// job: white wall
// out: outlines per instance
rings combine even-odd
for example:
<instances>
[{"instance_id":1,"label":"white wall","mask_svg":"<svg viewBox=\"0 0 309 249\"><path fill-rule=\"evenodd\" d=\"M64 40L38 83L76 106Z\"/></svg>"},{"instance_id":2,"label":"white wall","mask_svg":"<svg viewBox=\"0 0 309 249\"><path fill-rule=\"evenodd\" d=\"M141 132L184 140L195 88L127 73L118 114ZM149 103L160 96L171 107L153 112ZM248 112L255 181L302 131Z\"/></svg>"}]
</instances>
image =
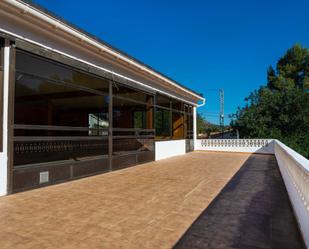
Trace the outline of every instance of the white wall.
<instances>
[{"instance_id":1,"label":"white wall","mask_svg":"<svg viewBox=\"0 0 309 249\"><path fill-rule=\"evenodd\" d=\"M276 140L274 150L275 148L275 154L286 188L289 195L290 200L292 204L294 212L298 222L300 230L307 248L309 248L309 160L308 160L290 148L279 141Z\"/></svg>"},{"instance_id":2,"label":"white wall","mask_svg":"<svg viewBox=\"0 0 309 249\"><path fill-rule=\"evenodd\" d=\"M195 150L215 151L236 152L263 153L274 154L277 160L289 197L293 207L294 213L298 222L300 230L307 248L309 248L309 160L305 158L284 144L277 140L259 139L198 139L196 145Z\"/></svg>"},{"instance_id":3,"label":"white wall","mask_svg":"<svg viewBox=\"0 0 309 249\"><path fill-rule=\"evenodd\" d=\"M159 141L155 142L155 160L159 160L175 156L180 155L184 155L186 152L186 140L172 140L168 141Z\"/></svg>"},{"instance_id":4,"label":"white wall","mask_svg":"<svg viewBox=\"0 0 309 249\"><path fill-rule=\"evenodd\" d=\"M4 52L4 65L3 86L3 152L0 153L0 196L6 195L7 193L7 178L8 170L7 172L8 167L7 162L7 138L8 116L8 96L9 74L9 61L10 47L8 42L7 40L5 45Z\"/></svg>"}]
</instances>

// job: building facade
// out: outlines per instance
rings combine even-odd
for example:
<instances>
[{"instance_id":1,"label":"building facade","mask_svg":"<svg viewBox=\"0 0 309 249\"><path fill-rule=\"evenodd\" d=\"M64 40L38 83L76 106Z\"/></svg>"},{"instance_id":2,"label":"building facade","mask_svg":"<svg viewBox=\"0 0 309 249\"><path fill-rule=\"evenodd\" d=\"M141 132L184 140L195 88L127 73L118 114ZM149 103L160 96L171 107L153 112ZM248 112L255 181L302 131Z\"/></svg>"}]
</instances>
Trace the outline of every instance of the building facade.
<instances>
[{"instance_id":1,"label":"building facade","mask_svg":"<svg viewBox=\"0 0 309 249\"><path fill-rule=\"evenodd\" d=\"M5 0L0 2L0 41L1 51L0 74L1 85L0 90L0 162L0 196L29 189L123 168L188 152L194 149L194 142L196 138L196 108L206 102L202 96L183 86L133 58L76 28L57 17L40 8L18 0Z\"/></svg>"}]
</instances>

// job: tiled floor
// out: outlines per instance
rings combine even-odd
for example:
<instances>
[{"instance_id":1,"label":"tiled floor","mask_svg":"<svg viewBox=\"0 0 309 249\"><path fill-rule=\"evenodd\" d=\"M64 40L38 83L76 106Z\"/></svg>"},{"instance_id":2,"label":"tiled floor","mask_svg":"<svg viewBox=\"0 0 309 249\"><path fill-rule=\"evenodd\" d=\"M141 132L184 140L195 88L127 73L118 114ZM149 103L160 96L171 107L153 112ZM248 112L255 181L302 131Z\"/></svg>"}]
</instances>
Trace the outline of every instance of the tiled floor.
<instances>
[{"instance_id":1,"label":"tiled floor","mask_svg":"<svg viewBox=\"0 0 309 249\"><path fill-rule=\"evenodd\" d=\"M199 215L203 212L250 156L246 154L194 152L186 155L130 168L49 187L34 190L0 198L0 249L37 248L113 248L156 248L169 248L173 247ZM260 167L259 160L256 160L256 167ZM257 158L269 158L269 156L258 156ZM237 203L240 199L235 196Z\"/></svg>"},{"instance_id":2,"label":"tiled floor","mask_svg":"<svg viewBox=\"0 0 309 249\"><path fill-rule=\"evenodd\" d=\"M273 156L252 155L243 166L208 207L194 223L173 249L225 248L238 249L299 249L304 248L302 242L284 184L279 171L276 160Z\"/></svg>"},{"instance_id":3,"label":"tiled floor","mask_svg":"<svg viewBox=\"0 0 309 249\"><path fill-rule=\"evenodd\" d=\"M12 195L0 198L0 249L11 248L17 249L22 248L114 248L171 248L198 216L202 212L247 159L249 155L243 154L234 154L195 152L186 155L133 167L127 169L52 186Z\"/></svg>"}]
</instances>

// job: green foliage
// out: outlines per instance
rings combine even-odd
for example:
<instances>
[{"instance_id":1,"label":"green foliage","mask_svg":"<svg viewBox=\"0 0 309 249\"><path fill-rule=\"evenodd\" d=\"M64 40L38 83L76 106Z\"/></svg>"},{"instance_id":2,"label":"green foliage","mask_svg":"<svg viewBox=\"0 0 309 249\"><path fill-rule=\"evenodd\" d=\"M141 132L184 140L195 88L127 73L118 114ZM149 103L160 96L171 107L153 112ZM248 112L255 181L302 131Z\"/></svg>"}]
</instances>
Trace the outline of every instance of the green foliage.
<instances>
[{"instance_id":1,"label":"green foliage","mask_svg":"<svg viewBox=\"0 0 309 249\"><path fill-rule=\"evenodd\" d=\"M295 150L309 158L309 95L308 91L309 87L309 50L297 45L288 50L284 56L277 61L276 70L269 66L267 73L267 86L263 86L253 92L245 99L246 103L243 108L238 108L238 111L233 115L233 119L231 123L232 127L238 129L242 138L275 138L280 140Z\"/></svg>"},{"instance_id":2,"label":"green foliage","mask_svg":"<svg viewBox=\"0 0 309 249\"><path fill-rule=\"evenodd\" d=\"M197 134L208 134L208 135L212 132L220 132L221 130L219 125L213 124L207 121L204 116L200 113L197 113Z\"/></svg>"},{"instance_id":3,"label":"green foliage","mask_svg":"<svg viewBox=\"0 0 309 249\"><path fill-rule=\"evenodd\" d=\"M206 123L203 116L201 115L203 114L197 113L197 134L204 133L206 132Z\"/></svg>"}]
</instances>

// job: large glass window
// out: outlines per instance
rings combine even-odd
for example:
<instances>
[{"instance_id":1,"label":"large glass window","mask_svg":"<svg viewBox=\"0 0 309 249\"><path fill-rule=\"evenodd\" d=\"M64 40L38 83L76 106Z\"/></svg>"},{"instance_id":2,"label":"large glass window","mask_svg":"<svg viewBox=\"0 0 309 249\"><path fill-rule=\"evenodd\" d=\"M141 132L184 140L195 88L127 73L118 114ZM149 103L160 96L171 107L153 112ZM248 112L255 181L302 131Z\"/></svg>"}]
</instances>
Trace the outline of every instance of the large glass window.
<instances>
[{"instance_id":1,"label":"large glass window","mask_svg":"<svg viewBox=\"0 0 309 249\"><path fill-rule=\"evenodd\" d=\"M55 62L51 62L50 60L25 52L19 50L16 56L16 70L20 72L31 76L35 76L59 83L63 82L67 84L73 84L74 87L85 87L89 90L98 90L105 93L108 93L109 83L107 80L73 68L63 64Z\"/></svg>"},{"instance_id":2,"label":"large glass window","mask_svg":"<svg viewBox=\"0 0 309 249\"><path fill-rule=\"evenodd\" d=\"M133 128L152 129L152 112L153 107L149 106L145 103L139 103L132 101L128 99L125 99L114 97L113 102L113 127L118 128Z\"/></svg>"},{"instance_id":3,"label":"large glass window","mask_svg":"<svg viewBox=\"0 0 309 249\"><path fill-rule=\"evenodd\" d=\"M15 92L15 124L62 126L100 128L108 128L108 97L84 91L61 84L56 84L47 80L33 76L25 75L18 72L16 73ZM95 119L99 124L99 125L95 123Z\"/></svg>"},{"instance_id":4,"label":"large glass window","mask_svg":"<svg viewBox=\"0 0 309 249\"><path fill-rule=\"evenodd\" d=\"M118 84L114 84L113 89L113 155L120 155L154 150L153 108L153 96L137 90Z\"/></svg>"},{"instance_id":5,"label":"large glass window","mask_svg":"<svg viewBox=\"0 0 309 249\"><path fill-rule=\"evenodd\" d=\"M113 96L116 97L121 98L128 99L139 102L144 103L148 103L149 100L153 98L152 96L144 92L131 88L130 88L118 83L114 83L113 86Z\"/></svg>"},{"instance_id":6,"label":"large glass window","mask_svg":"<svg viewBox=\"0 0 309 249\"><path fill-rule=\"evenodd\" d=\"M155 123L156 135L156 139L189 139L193 138L193 125L192 106L189 105L175 99L171 99L170 108L160 106L156 104Z\"/></svg>"},{"instance_id":7,"label":"large glass window","mask_svg":"<svg viewBox=\"0 0 309 249\"><path fill-rule=\"evenodd\" d=\"M166 108L170 108L171 104L171 99L169 97L159 94L157 94L156 97L156 106L164 107Z\"/></svg>"},{"instance_id":8,"label":"large glass window","mask_svg":"<svg viewBox=\"0 0 309 249\"><path fill-rule=\"evenodd\" d=\"M172 114L172 121L173 125L172 129L173 135L173 139L184 139L184 124L183 113L173 111Z\"/></svg>"},{"instance_id":9,"label":"large glass window","mask_svg":"<svg viewBox=\"0 0 309 249\"><path fill-rule=\"evenodd\" d=\"M180 101L176 100L172 100L172 109L178 111L183 111L183 103Z\"/></svg>"},{"instance_id":10,"label":"large glass window","mask_svg":"<svg viewBox=\"0 0 309 249\"><path fill-rule=\"evenodd\" d=\"M156 137L158 139L167 139L171 138L171 112L172 111L161 108L156 107L155 119Z\"/></svg>"},{"instance_id":11,"label":"large glass window","mask_svg":"<svg viewBox=\"0 0 309 249\"><path fill-rule=\"evenodd\" d=\"M186 105L185 104L184 109L185 110L184 117L185 130L184 133L186 138L189 139L193 139L193 119L192 106Z\"/></svg>"},{"instance_id":12,"label":"large glass window","mask_svg":"<svg viewBox=\"0 0 309 249\"><path fill-rule=\"evenodd\" d=\"M69 160L76 161L94 158L108 154L108 128L109 124L108 115L108 106L109 102L107 81L105 80L51 61L17 50L16 59L16 63L14 132L14 165L40 163L44 162Z\"/></svg>"}]
</instances>

